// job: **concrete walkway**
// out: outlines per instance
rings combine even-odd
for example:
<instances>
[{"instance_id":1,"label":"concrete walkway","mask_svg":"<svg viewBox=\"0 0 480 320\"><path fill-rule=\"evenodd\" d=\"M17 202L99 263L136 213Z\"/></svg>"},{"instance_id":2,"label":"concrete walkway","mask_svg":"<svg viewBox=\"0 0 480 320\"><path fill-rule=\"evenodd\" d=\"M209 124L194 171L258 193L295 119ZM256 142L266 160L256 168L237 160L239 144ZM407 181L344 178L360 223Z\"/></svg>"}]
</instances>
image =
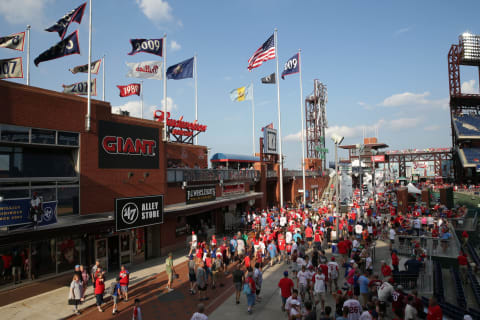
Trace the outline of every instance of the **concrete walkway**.
<instances>
[{"instance_id":1,"label":"concrete walkway","mask_svg":"<svg viewBox=\"0 0 480 320\"><path fill-rule=\"evenodd\" d=\"M67 318L73 315L73 308L67 304L70 281L64 287L54 290L4 306L0 308L1 319L62 319ZM130 272L130 287L152 278L165 270L165 261L166 257L161 257L128 268ZM95 298L93 294L93 286L89 285L87 289L85 302L81 306L81 310L95 305ZM187 261L186 252L183 250L174 253L174 266ZM107 273L107 279L105 289L109 288L113 280L118 275L113 273Z\"/></svg>"}]
</instances>

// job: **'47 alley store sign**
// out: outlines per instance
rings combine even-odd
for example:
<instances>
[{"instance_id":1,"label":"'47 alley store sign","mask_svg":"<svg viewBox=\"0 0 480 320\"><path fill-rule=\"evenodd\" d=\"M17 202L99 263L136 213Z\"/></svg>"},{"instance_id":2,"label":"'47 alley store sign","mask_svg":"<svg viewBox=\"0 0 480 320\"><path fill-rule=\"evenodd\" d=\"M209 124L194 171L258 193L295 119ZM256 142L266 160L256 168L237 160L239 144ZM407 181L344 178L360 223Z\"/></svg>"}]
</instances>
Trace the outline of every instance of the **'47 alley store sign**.
<instances>
[{"instance_id":1,"label":"'47 alley store sign","mask_svg":"<svg viewBox=\"0 0 480 320\"><path fill-rule=\"evenodd\" d=\"M167 134L169 138L173 138L174 142L185 143L193 144L193 138L197 136L201 132L205 132L208 126L199 124L195 119L194 123L190 122L183 121L183 116L178 120L170 119L170 114L171 113L167 112L167 117L166 121L167 129ZM164 120L164 112L160 110L156 110L154 113L154 118L156 121L163 122Z\"/></svg>"}]
</instances>

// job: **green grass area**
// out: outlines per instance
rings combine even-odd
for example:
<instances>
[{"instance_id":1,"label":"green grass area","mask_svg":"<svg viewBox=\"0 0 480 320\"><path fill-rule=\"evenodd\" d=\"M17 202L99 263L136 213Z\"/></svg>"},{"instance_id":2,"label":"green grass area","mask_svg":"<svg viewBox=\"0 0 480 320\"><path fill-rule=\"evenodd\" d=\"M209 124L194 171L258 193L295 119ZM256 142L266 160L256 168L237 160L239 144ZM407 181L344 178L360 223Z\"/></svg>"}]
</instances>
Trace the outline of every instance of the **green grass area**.
<instances>
[{"instance_id":1,"label":"green grass area","mask_svg":"<svg viewBox=\"0 0 480 320\"><path fill-rule=\"evenodd\" d=\"M475 195L467 195L462 193L454 192L454 204L457 205L463 206L464 204L467 208L472 209L479 209L478 205L480 204L480 197Z\"/></svg>"}]
</instances>

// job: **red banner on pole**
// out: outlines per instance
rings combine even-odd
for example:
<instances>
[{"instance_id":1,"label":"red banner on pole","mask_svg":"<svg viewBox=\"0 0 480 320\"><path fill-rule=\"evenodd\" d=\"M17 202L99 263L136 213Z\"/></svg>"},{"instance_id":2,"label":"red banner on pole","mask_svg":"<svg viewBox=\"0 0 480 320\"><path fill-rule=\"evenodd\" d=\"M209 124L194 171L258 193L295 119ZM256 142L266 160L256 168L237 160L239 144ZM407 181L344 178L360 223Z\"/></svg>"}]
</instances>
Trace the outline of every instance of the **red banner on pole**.
<instances>
[{"instance_id":1,"label":"red banner on pole","mask_svg":"<svg viewBox=\"0 0 480 320\"><path fill-rule=\"evenodd\" d=\"M120 97L127 97L131 95L136 95L140 96L141 84L135 83L127 85L124 86L118 85L117 84L117 88L119 88L120 92Z\"/></svg>"}]
</instances>

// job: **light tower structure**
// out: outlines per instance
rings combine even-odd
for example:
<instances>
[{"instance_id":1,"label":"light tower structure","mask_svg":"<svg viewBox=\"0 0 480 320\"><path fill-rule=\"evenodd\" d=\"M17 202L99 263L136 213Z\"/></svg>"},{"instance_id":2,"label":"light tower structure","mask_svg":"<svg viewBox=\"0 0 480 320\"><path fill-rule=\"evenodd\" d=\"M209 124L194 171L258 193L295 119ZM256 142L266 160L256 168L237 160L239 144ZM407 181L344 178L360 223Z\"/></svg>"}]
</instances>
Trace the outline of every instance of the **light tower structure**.
<instances>
[{"instance_id":1,"label":"light tower structure","mask_svg":"<svg viewBox=\"0 0 480 320\"><path fill-rule=\"evenodd\" d=\"M306 157L306 168L310 170L324 170L327 168L326 163L326 154L328 151L325 147L325 132L328 125L326 115L326 105L328 100L327 93L327 87L316 78L314 81L314 89L311 95L305 99L305 110L306 132L306 148L307 152Z\"/></svg>"}]
</instances>

